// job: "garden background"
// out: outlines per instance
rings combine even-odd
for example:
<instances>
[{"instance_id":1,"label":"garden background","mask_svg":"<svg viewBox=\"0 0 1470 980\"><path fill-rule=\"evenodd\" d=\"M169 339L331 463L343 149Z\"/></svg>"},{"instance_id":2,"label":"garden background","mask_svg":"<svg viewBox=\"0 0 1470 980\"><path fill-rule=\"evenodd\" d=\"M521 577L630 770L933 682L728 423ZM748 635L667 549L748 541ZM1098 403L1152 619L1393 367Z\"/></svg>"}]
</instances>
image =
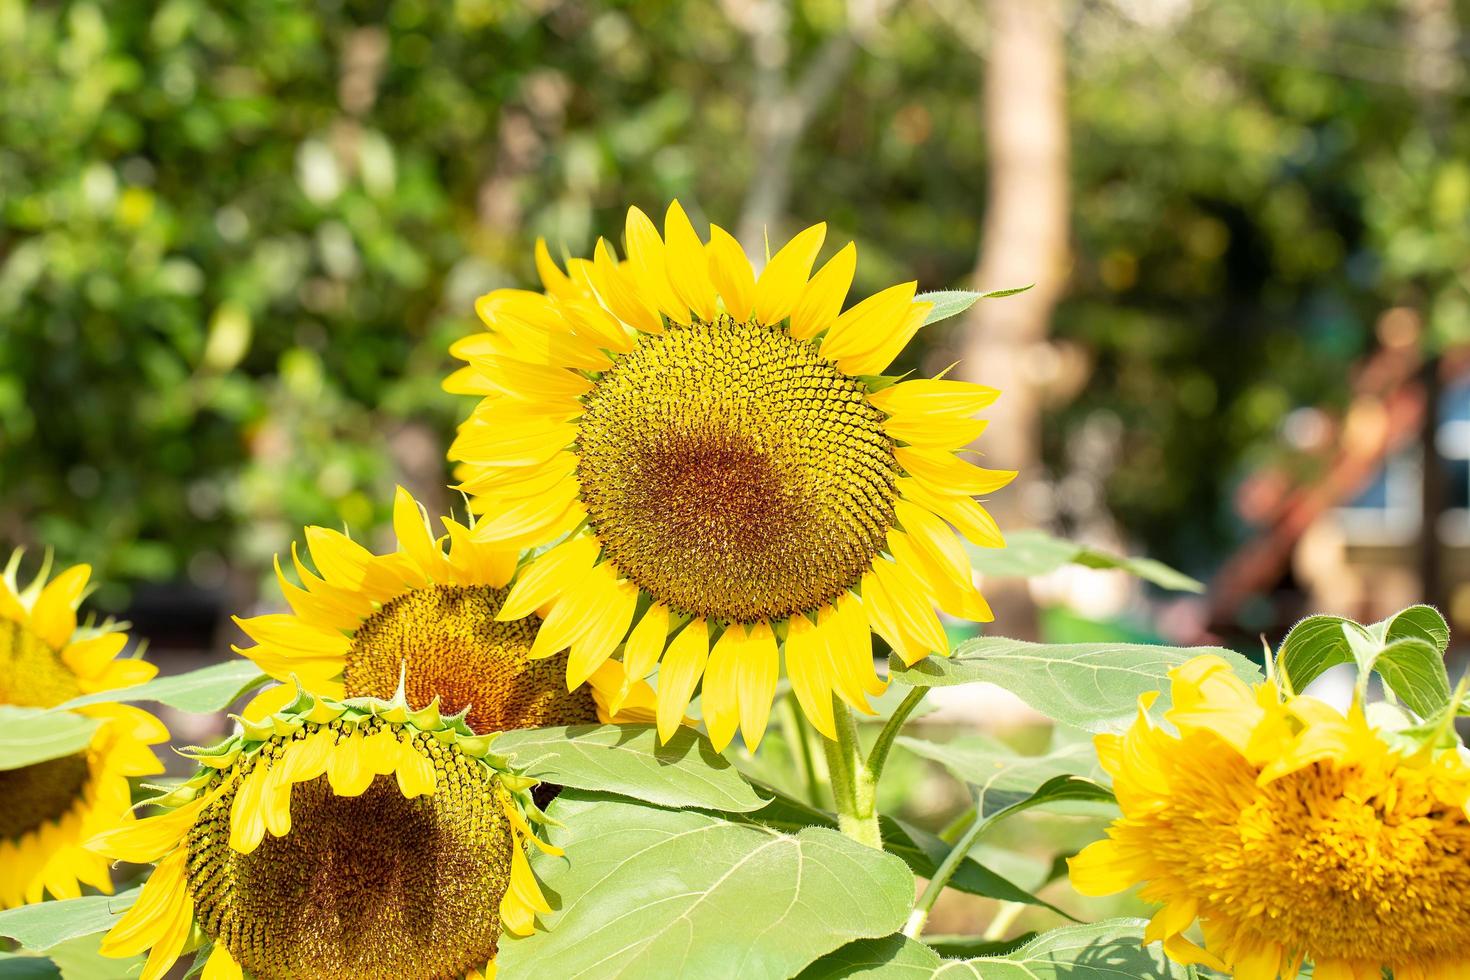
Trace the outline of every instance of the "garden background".
<instances>
[{"instance_id":1,"label":"garden background","mask_svg":"<svg viewBox=\"0 0 1470 980\"><path fill-rule=\"evenodd\" d=\"M1203 582L1205 592L1171 591L1117 572L1071 565L1025 583L998 575L986 584L1007 635L1221 644L1255 652L1309 609L1371 622L1418 600L1439 604L1456 630L1470 623L1470 5L1449 0L740 0L603 4L588 0L67 4L0 0L0 541L98 568L92 608L128 618L167 671L195 667L241 639L228 615L258 611L273 558L315 522L385 545L393 484L404 483L436 513L456 505L443 450L468 401L441 392L450 341L477 328L473 298L497 286L534 284L531 244L588 255L598 235L617 236L629 203L659 215L670 199L735 231L754 256L815 220L829 221L829 243L858 242L857 296L910 277L923 289L1037 287L921 333L900 365L944 369L1006 390L983 441L988 464L1024 473L991 503L1006 529L1036 528L1108 553L1150 555ZM936 827L963 800L929 797L924 766L884 787ZM944 703L928 723L975 726L976 705ZM1026 717L989 706L1010 740L1036 739ZM994 912L964 900L947 913L957 931ZM210 736L220 720L172 719L188 741ZM1017 554L1047 565L1047 540L1022 534ZM1041 817L1055 835L1096 836L1061 817Z\"/></svg>"}]
</instances>

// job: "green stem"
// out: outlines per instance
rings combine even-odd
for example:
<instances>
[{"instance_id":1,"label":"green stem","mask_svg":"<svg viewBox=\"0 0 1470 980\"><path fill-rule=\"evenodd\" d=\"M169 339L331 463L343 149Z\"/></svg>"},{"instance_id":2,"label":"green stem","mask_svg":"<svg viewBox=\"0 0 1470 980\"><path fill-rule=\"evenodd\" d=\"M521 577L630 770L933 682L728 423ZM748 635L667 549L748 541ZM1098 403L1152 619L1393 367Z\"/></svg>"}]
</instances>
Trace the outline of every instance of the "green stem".
<instances>
[{"instance_id":1,"label":"green stem","mask_svg":"<svg viewBox=\"0 0 1470 980\"><path fill-rule=\"evenodd\" d=\"M867 759L866 770L875 788L880 779L888 756L896 738L909 717L928 693L929 687L914 687L902 700L883 727Z\"/></svg>"},{"instance_id":2,"label":"green stem","mask_svg":"<svg viewBox=\"0 0 1470 980\"><path fill-rule=\"evenodd\" d=\"M975 807L968 807L955 817L952 821L939 831L938 835L944 842L953 846L961 834L965 832L974 822L976 815Z\"/></svg>"},{"instance_id":3,"label":"green stem","mask_svg":"<svg viewBox=\"0 0 1470 980\"><path fill-rule=\"evenodd\" d=\"M822 743L827 758L840 829L847 836L870 847L881 849L882 844L876 804L876 785L864 760L855 721L848 706L834 696L833 707L836 741L823 738Z\"/></svg>"},{"instance_id":4,"label":"green stem","mask_svg":"<svg viewBox=\"0 0 1470 980\"><path fill-rule=\"evenodd\" d=\"M974 822L954 846L928 883L916 903L903 932L909 938L917 939L922 933L928 917L936 901L982 834L990 825L993 819L980 816L980 799L977 794Z\"/></svg>"},{"instance_id":5,"label":"green stem","mask_svg":"<svg viewBox=\"0 0 1470 980\"><path fill-rule=\"evenodd\" d=\"M781 704L783 727L792 750L799 759L810 805L821 808L826 805L822 788L823 781L818 771L813 745L813 734L793 696L788 695Z\"/></svg>"}]
</instances>

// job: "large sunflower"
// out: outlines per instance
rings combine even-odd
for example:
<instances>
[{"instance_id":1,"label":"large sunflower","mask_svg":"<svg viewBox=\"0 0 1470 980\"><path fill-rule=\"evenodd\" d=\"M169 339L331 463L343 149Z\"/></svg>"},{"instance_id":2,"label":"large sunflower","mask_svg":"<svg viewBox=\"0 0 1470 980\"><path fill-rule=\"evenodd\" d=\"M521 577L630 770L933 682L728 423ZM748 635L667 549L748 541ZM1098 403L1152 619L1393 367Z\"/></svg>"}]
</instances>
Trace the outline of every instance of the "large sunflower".
<instances>
[{"instance_id":1,"label":"large sunflower","mask_svg":"<svg viewBox=\"0 0 1470 980\"><path fill-rule=\"evenodd\" d=\"M1242 980L1290 978L1310 959L1316 980L1377 980L1388 969L1396 980L1452 980L1470 975L1470 768L1456 749L1396 749L1370 726L1357 704L1345 715L1313 697L1283 697L1270 682L1252 691L1219 658L1202 655L1172 672L1173 707L1165 716L1177 732L1156 728L1142 709L1126 735L1097 737L1102 766L1112 775L1122 813L1105 840L1093 844L1071 861L1071 881L1083 894L1109 894L1142 882L1141 898L1163 904L1145 933L1179 963L1202 963ZM1203 932L1203 949L1183 935L1197 919Z\"/></svg>"},{"instance_id":2,"label":"large sunflower","mask_svg":"<svg viewBox=\"0 0 1470 980\"><path fill-rule=\"evenodd\" d=\"M311 572L292 548L294 566L304 588L291 584L276 561L277 578L291 612L236 620L257 646L236 649L273 677L286 683L296 677L308 691L333 697L390 697L402 681L409 705L420 707L437 698L447 711L467 711L466 722L477 733L578 723L651 721L654 695L646 683L626 676L618 663L602 664L585 676L567 677L567 655L548 661L537 615L526 613L512 621L498 620L519 555L475 540L475 527L444 518L447 535L435 537L420 506L400 487L393 508L398 550L377 556L342 533L315 526L304 529L310 556L320 574ZM296 696L293 683L263 691L245 710L248 717L267 716Z\"/></svg>"},{"instance_id":3,"label":"large sunflower","mask_svg":"<svg viewBox=\"0 0 1470 980\"><path fill-rule=\"evenodd\" d=\"M541 650L569 648L572 677L589 674L627 639L622 661L631 675L643 677L659 662L658 724L665 739L675 728L702 676L704 717L717 746L727 745L738 726L753 748L766 726L778 676L778 648L804 713L829 737L834 734L832 693L861 710L884 687L873 668L870 628L910 664L949 647L933 605L969 620L992 618L956 532L979 545L1002 545L996 524L973 497L1003 487L1015 474L981 468L956 454L986 427L972 416L995 400L996 390L959 381L879 377L929 315L931 304L915 301L915 283L896 285L841 311L856 265L851 243L811 275L826 226L808 228L775 254L758 277L735 239L715 225L702 243L677 201L668 209L663 238L639 209L628 212L625 262L599 241L592 261L572 259L565 274L538 242L537 259L546 293L499 289L476 304L488 331L462 340L452 350L469 364L446 381L448 390L483 396L450 449L481 519L474 539L506 548L556 544L521 575L499 615L512 619L549 604Z\"/></svg>"},{"instance_id":4,"label":"large sunflower","mask_svg":"<svg viewBox=\"0 0 1470 980\"><path fill-rule=\"evenodd\" d=\"M126 957L149 951L142 980L161 978L182 954L210 942L203 980L240 979L243 969L258 980L304 977L345 980L366 976L442 979L491 976L502 927L520 935L532 932L536 915L550 910L525 857L527 842L559 854L536 838L528 820L543 820L528 791L536 781L511 774L488 749L490 737L473 735L460 717L442 717L437 703L412 711L399 691L392 702L362 697L343 701L298 693L290 705L211 749L194 750L201 768L193 778L154 802L167 811L97 837L88 845L117 860L157 864L136 902L115 924L101 944L104 955Z\"/></svg>"},{"instance_id":5,"label":"large sunflower","mask_svg":"<svg viewBox=\"0 0 1470 980\"><path fill-rule=\"evenodd\" d=\"M75 711L99 722L86 750L0 773L0 909L41 901L47 892L55 898L78 897L84 884L110 894L112 887L107 861L80 846L94 834L131 819L130 777L160 773L164 769L149 746L167 740L167 729L148 712L122 704L92 704ZM157 668L136 659L118 659L128 640L122 626L111 621L78 627L77 610L91 574L89 565L73 566L47 582L50 564L23 588L16 579L21 555L15 552L0 579L0 705L49 709L81 695L130 686L151 679Z\"/></svg>"}]
</instances>

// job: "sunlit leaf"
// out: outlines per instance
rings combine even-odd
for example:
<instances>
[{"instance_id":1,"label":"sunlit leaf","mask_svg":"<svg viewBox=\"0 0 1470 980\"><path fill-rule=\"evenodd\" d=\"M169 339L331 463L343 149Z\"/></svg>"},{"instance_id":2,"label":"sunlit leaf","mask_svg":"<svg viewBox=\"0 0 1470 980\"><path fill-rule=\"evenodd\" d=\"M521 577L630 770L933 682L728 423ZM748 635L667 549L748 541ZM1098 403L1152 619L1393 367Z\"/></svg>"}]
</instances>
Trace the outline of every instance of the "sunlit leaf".
<instances>
[{"instance_id":1,"label":"sunlit leaf","mask_svg":"<svg viewBox=\"0 0 1470 980\"><path fill-rule=\"evenodd\" d=\"M944 961L931 975L936 980L959 980L970 977L980 980L1147 980L1193 980L1195 970L1169 961L1158 944L1143 947L1141 940L1146 921L1139 919L1115 919L1091 924L1066 926L1042 934L1014 951L1001 955Z\"/></svg>"},{"instance_id":2,"label":"sunlit leaf","mask_svg":"<svg viewBox=\"0 0 1470 980\"><path fill-rule=\"evenodd\" d=\"M959 290L935 291L920 294L915 297L915 302L929 302L935 305L924 321L926 326L958 315L966 311L978 301L984 299L1000 298L1018 294L1033 288L1034 284L1028 284L1023 286L984 292L978 292Z\"/></svg>"},{"instance_id":3,"label":"sunlit leaf","mask_svg":"<svg viewBox=\"0 0 1470 980\"><path fill-rule=\"evenodd\" d=\"M70 940L104 932L112 927L119 916L135 903L141 889L134 889L112 896L92 896L23 906L0 912L0 936L12 939L28 950L44 952Z\"/></svg>"},{"instance_id":4,"label":"sunlit leaf","mask_svg":"<svg viewBox=\"0 0 1470 980\"><path fill-rule=\"evenodd\" d=\"M1068 564L1075 564L1092 568L1121 570L1166 589L1198 593L1205 591L1203 583L1151 558L1121 556L1055 537L1033 528L1006 533L1006 548L1000 549L974 547L970 549L971 563L982 575L998 578L1028 578L1050 573Z\"/></svg>"},{"instance_id":5,"label":"sunlit leaf","mask_svg":"<svg viewBox=\"0 0 1470 980\"><path fill-rule=\"evenodd\" d=\"M1275 665L1294 691L1299 693L1330 667L1353 663L1360 672L1376 671L1390 690L1420 717L1429 717L1448 707L1451 691L1443 656L1449 641L1449 629L1442 616L1430 606L1413 606L1375 624L1363 625L1342 617L1323 615L1310 616L1296 624L1283 639Z\"/></svg>"},{"instance_id":6,"label":"sunlit leaf","mask_svg":"<svg viewBox=\"0 0 1470 980\"><path fill-rule=\"evenodd\" d=\"M734 812L757 810L766 804L734 766L718 753L704 736L685 728L661 746L652 725L586 725L511 731L496 737L492 751L512 757L514 768L553 784L618 794L665 806L702 808Z\"/></svg>"},{"instance_id":7,"label":"sunlit leaf","mask_svg":"<svg viewBox=\"0 0 1470 980\"><path fill-rule=\"evenodd\" d=\"M11 770L74 754L87 748L100 720L69 712L51 712L43 709L0 704L0 770Z\"/></svg>"},{"instance_id":8,"label":"sunlit leaf","mask_svg":"<svg viewBox=\"0 0 1470 980\"><path fill-rule=\"evenodd\" d=\"M790 835L747 821L731 821L706 812L669 810L569 790L553 803L549 815L565 824L550 831L553 842L566 848L565 859L538 856L535 867L557 910L544 918L545 929L523 939L503 940L497 964L505 976L544 976L567 980L663 978L677 976L785 980L822 955L855 939L891 935L903 924L913 901L914 878L900 859L866 848L835 832L815 827Z\"/></svg>"},{"instance_id":9,"label":"sunlit leaf","mask_svg":"<svg viewBox=\"0 0 1470 980\"><path fill-rule=\"evenodd\" d=\"M254 663L244 658L235 658L227 661L180 674L157 678L143 684L127 688L93 693L73 699L52 710L62 710L103 702L151 702L192 713L213 713L226 709L249 691L261 685L268 679Z\"/></svg>"},{"instance_id":10,"label":"sunlit leaf","mask_svg":"<svg viewBox=\"0 0 1470 980\"><path fill-rule=\"evenodd\" d=\"M1139 695L1153 691L1163 692L1151 711L1159 714L1168 707L1169 671L1198 655L1211 654L1223 658L1241 679L1252 684L1261 682L1260 669L1236 652L1216 647L1185 648L1143 644L1101 643L1046 645L1000 637L979 637L961 644L951 657L929 657L908 668L898 658L890 658L891 677L897 682L914 686L947 686L978 682L994 683L1014 693L1036 711L1056 721L1092 732L1124 730L1135 715Z\"/></svg>"}]
</instances>

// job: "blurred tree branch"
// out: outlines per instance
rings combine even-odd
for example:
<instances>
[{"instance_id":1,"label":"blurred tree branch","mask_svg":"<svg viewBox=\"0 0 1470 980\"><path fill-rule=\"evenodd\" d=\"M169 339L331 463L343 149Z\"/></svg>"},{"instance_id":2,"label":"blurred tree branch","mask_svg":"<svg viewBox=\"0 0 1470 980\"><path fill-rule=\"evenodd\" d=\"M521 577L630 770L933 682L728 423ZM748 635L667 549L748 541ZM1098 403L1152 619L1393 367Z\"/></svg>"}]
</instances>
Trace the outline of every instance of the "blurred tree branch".
<instances>
[{"instance_id":1,"label":"blurred tree branch","mask_svg":"<svg viewBox=\"0 0 1470 980\"><path fill-rule=\"evenodd\" d=\"M817 113L825 105L849 70L860 42L874 34L897 0L853 0L847 4L844 26L823 42L794 80L790 77L790 10L786 0L722 0L728 18L748 39L755 68L752 103L748 115L754 167L737 227L737 236L749 255L764 259L766 229L784 216L790 196L793 164L802 138Z\"/></svg>"}]
</instances>

